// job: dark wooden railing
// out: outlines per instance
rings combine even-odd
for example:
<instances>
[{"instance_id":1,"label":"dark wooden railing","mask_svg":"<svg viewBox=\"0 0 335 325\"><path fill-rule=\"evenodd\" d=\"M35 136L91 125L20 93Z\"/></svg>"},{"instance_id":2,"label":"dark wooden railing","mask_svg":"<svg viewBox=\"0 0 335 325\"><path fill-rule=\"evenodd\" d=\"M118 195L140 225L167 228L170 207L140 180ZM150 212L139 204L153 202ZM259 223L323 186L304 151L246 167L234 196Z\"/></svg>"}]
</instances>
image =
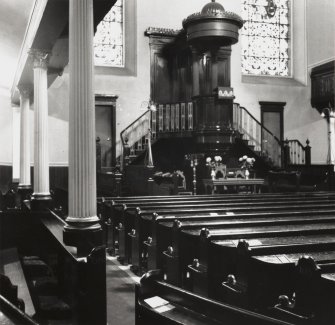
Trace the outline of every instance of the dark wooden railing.
<instances>
[{"instance_id":1,"label":"dark wooden railing","mask_svg":"<svg viewBox=\"0 0 335 325\"><path fill-rule=\"evenodd\" d=\"M31 325L37 325L40 323L38 323L16 306L0 294L0 324L10 324Z\"/></svg>"},{"instance_id":2,"label":"dark wooden railing","mask_svg":"<svg viewBox=\"0 0 335 325\"><path fill-rule=\"evenodd\" d=\"M286 155L287 159L286 160L288 164L301 165L311 165L311 148L309 145L309 140L306 140L306 146L303 145L300 141L296 139L290 140L286 139L284 145L286 151L288 151Z\"/></svg>"},{"instance_id":3,"label":"dark wooden railing","mask_svg":"<svg viewBox=\"0 0 335 325\"><path fill-rule=\"evenodd\" d=\"M94 247L89 253L83 256L78 256L76 248L64 244L63 239L63 233L66 222L57 216L54 212L49 211L40 213L31 212L32 219L36 222L34 239L35 247L39 247L36 255L41 256L57 256L57 277L60 294L68 303L72 311L72 319L75 324L106 324L106 265L105 246ZM83 241L87 240L82 236Z\"/></svg>"},{"instance_id":4,"label":"dark wooden railing","mask_svg":"<svg viewBox=\"0 0 335 325\"><path fill-rule=\"evenodd\" d=\"M237 103L234 103L233 119L233 123L235 130L238 130L242 135L244 140L248 140L250 145L254 146L254 151L260 155L267 158L274 166L278 167L282 167L282 145L280 140L269 130L263 125L245 108L241 106Z\"/></svg>"},{"instance_id":5,"label":"dark wooden railing","mask_svg":"<svg viewBox=\"0 0 335 325\"><path fill-rule=\"evenodd\" d=\"M170 104L158 104L155 111L150 110L146 111L120 133L122 148L121 162L122 167L127 164L132 157L136 157L137 153L141 152L147 148L147 140L150 129L152 141L162 136L176 134L183 136L187 135L194 130L194 111L192 102L182 102ZM233 107L233 126L242 136L242 140L247 140L249 145L254 146L253 150L260 156L267 160L270 164L276 167L283 167L291 163L298 164L310 164L310 149L309 144L305 147L297 140L289 140L288 143L290 150L285 152L285 144L268 129L255 118L246 108L234 102Z\"/></svg>"},{"instance_id":6,"label":"dark wooden railing","mask_svg":"<svg viewBox=\"0 0 335 325\"><path fill-rule=\"evenodd\" d=\"M185 132L193 131L194 122L193 121L193 102L182 102L184 103L162 104L157 105L156 110L148 110L139 116L139 117L120 133L121 143L122 148L121 151L121 169L128 164L132 157L134 157L140 152L147 149L147 141L150 129L151 134L151 138L153 141L163 134L167 134L178 133L185 134Z\"/></svg>"}]
</instances>

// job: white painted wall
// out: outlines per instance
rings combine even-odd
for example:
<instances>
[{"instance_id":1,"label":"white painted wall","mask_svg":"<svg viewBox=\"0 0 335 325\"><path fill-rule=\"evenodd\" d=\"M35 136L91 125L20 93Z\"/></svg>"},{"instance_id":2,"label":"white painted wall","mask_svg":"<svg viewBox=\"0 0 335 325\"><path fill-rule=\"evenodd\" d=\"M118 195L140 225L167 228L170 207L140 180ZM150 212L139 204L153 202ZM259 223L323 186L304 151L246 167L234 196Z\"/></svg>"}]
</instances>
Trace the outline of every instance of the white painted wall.
<instances>
[{"instance_id":1,"label":"white painted wall","mask_svg":"<svg viewBox=\"0 0 335 325\"><path fill-rule=\"evenodd\" d=\"M201 10L208 0L173 0L167 1L147 0L137 2L137 45L136 49L137 57L137 70L135 76L112 75L110 69L106 68L95 75L95 92L101 94L114 94L119 96L117 107L117 134L143 112L139 110L142 102L149 100L150 84L150 60L148 38L144 36L144 32L149 26L179 29L182 27L182 20L190 14ZM285 137L298 139L302 142L309 138L312 148L312 162L317 163L324 163L326 159L326 126L316 110L310 107L310 85L296 82L284 81L276 81L270 83L266 80L259 80L254 83L247 83L242 81L240 65L240 45L236 43L233 47L232 58L232 85L235 89L236 101L247 108L254 116L259 116L259 101L286 101L286 106L284 112L284 127ZM295 6L302 4L306 1L306 11L295 10L295 15L299 16L300 24L294 26L294 39L297 46L294 53L298 55L297 60L303 60L304 71L314 64L334 57L335 26L334 28L335 1L331 0L294 0ZM68 74L66 70L63 75L59 77L49 90L49 129L50 161L51 165L66 164L68 160ZM7 145L11 140L11 114L9 101L0 94L0 125L1 135L6 135L0 137L0 149L0 162L11 162L11 145ZM241 13L240 2L235 0L217 0L224 5L226 10ZM301 54L301 46L305 41L306 33L307 49L306 57ZM305 25L301 25L301 20L306 17ZM300 70L299 80L303 81Z\"/></svg>"}]
</instances>

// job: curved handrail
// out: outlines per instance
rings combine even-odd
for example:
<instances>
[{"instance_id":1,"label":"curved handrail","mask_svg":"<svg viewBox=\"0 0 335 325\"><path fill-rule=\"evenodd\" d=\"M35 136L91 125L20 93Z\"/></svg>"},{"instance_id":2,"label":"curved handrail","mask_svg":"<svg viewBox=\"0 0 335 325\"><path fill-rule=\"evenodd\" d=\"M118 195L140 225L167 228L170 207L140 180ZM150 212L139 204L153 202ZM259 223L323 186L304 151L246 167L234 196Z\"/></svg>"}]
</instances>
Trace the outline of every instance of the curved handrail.
<instances>
[{"instance_id":1,"label":"curved handrail","mask_svg":"<svg viewBox=\"0 0 335 325\"><path fill-rule=\"evenodd\" d=\"M120 137L122 144L123 148L125 145L123 137L123 133L124 133L136 123L143 117L151 111L147 110L129 125L124 129L120 132Z\"/></svg>"},{"instance_id":2,"label":"curved handrail","mask_svg":"<svg viewBox=\"0 0 335 325\"><path fill-rule=\"evenodd\" d=\"M281 147L282 145L282 141L279 139L268 129L253 116L245 107L241 106L238 106L242 109L256 122L259 126L270 134L280 145Z\"/></svg>"}]
</instances>

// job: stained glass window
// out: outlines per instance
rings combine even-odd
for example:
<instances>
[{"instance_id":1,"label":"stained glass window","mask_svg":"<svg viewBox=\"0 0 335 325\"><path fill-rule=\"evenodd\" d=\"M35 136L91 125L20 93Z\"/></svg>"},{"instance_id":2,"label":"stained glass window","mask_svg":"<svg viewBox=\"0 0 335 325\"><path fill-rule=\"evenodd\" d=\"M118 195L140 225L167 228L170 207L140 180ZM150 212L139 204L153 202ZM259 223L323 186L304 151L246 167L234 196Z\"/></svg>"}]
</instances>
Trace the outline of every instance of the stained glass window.
<instances>
[{"instance_id":1,"label":"stained glass window","mask_svg":"<svg viewBox=\"0 0 335 325\"><path fill-rule=\"evenodd\" d=\"M241 35L242 47L242 73L253 75L278 76L290 76L290 5L289 0L242 0L242 16L244 20L244 24Z\"/></svg>"},{"instance_id":2,"label":"stained glass window","mask_svg":"<svg viewBox=\"0 0 335 325\"><path fill-rule=\"evenodd\" d=\"M107 14L97 27L96 33L94 37L94 59L95 65L101 66L124 67L124 25L123 0L117 0L117 1L110 11Z\"/></svg>"}]
</instances>

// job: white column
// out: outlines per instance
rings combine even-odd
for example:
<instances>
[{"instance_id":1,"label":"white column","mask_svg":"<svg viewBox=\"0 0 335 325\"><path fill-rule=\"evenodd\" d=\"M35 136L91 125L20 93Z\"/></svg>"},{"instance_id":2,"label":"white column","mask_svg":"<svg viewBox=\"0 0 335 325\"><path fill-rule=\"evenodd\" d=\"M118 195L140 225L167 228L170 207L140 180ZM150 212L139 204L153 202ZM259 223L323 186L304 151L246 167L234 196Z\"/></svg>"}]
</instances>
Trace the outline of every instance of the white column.
<instances>
[{"instance_id":1,"label":"white column","mask_svg":"<svg viewBox=\"0 0 335 325\"><path fill-rule=\"evenodd\" d=\"M47 81L47 67L48 53L40 50L32 50L31 54L33 58L34 74L34 185L33 198L37 200L41 199L45 200L50 198L49 185L49 162L48 139L48 104Z\"/></svg>"},{"instance_id":2,"label":"white column","mask_svg":"<svg viewBox=\"0 0 335 325\"><path fill-rule=\"evenodd\" d=\"M88 227L92 230L101 227L97 224L99 220L96 211L96 156L95 125L95 114L93 84L93 0L70 0L69 50L70 94L69 125L69 215L66 221L75 226Z\"/></svg>"},{"instance_id":3,"label":"white column","mask_svg":"<svg viewBox=\"0 0 335 325\"><path fill-rule=\"evenodd\" d=\"M329 163L334 165L335 166L335 112L333 111L330 112L329 121L329 146L330 146L329 150L329 154L330 162ZM335 169L335 167L333 168Z\"/></svg>"},{"instance_id":4,"label":"white column","mask_svg":"<svg viewBox=\"0 0 335 325\"><path fill-rule=\"evenodd\" d=\"M18 86L20 94L20 108L21 112L20 121L21 126L20 129L20 175L19 188L29 188L31 185L30 162L30 117L29 113L30 103L30 88L23 86Z\"/></svg>"},{"instance_id":5,"label":"white column","mask_svg":"<svg viewBox=\"0 0 335 325\"><path fill-rule=\"evenodd\" d=\"M18 183L20 178L20 108L16 106L12 107L12 182L14 183Z\"/></svg>"}]
</instances>

